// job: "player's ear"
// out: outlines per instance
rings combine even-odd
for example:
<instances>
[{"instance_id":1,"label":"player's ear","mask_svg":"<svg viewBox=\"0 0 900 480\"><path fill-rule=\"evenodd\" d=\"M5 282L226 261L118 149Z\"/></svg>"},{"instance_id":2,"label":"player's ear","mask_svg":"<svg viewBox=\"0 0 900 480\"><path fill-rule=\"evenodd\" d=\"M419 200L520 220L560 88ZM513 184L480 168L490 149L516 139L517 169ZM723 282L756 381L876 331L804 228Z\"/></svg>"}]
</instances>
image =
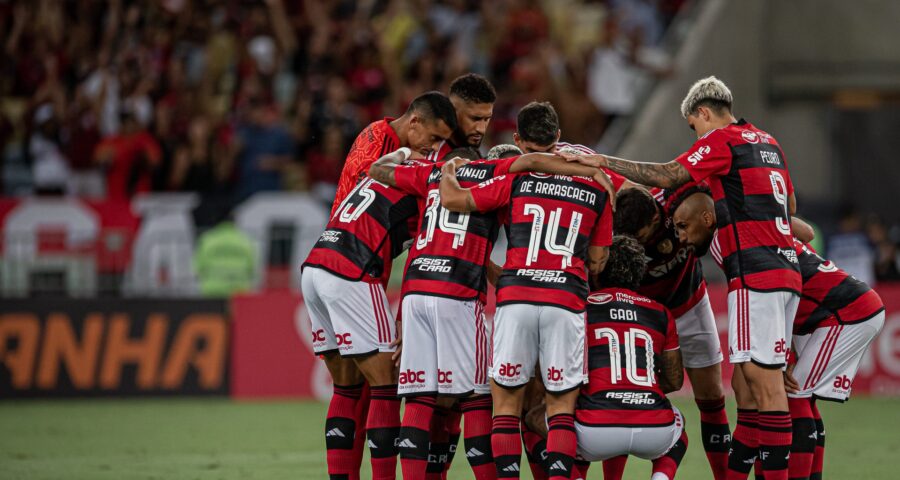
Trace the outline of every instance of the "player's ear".
<instances>
[{"instance_id":1,"label":"player's ear","mask_svg":"<svg viewBox=\"0 0 900 480\"><path fill-rule=\"evenodd\" d=\"M706 211L702 212L702 217L704 226L708 228L712 226L714 222L712 213L710 211L706 210Z\"/></svg>"},{"instance_id":2,"label":"player's ear","mask_svg":"<svg viewBox=\"0 0 900 480\"><path fill-rule=\"evenodd\" d=\"M559 129L558 128L554 142L555 143L557 143L561 137L561 130Z\"/></svg>"}]
</instances>

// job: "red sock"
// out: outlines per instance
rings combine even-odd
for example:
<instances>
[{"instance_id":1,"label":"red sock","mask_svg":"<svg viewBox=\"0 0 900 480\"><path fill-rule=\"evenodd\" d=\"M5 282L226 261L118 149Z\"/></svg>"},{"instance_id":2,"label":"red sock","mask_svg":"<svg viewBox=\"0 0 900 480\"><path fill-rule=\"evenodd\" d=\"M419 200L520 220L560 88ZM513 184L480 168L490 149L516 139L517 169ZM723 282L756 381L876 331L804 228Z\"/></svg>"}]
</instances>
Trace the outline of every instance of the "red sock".
<instances>
[{"instance_id":1,"label":"red sock","mask_svg":"<svg viewBox=\"0 0 900 480\"><path fill-rule=\"evenodd\" d=\"M460 401L459 405L464 418L464 447L465 455L472 469L476 479L483 479L492 480L497 478L497 470L494 464L491 441L492 419L491 415L492 407L492 401L490 395L473 397Z\"/></svg>"},{"instance_id":2,"label":"red sock","mask_svg":"<svg viewBox=\"0 0 900 480\"><path fill-rule=\"evenodd\" d=\"M793 426L791 451L788 466L790 480L808 480L812 470L817 440L817 430L811 407L811 400L807 398L787 398Z\"/></svg>"},{"instance_id":3,"label":"red sock","mask_svg":"<svg viewBox=\"0 0 900 480\"><path fill-rule=\"evenodd\" d=\"M430 438L429 433L435 408L436 397L427 396L407 398L400 432L398 445L402 474L404 479L419 480L426 478L426 472Z\"/></svg>"},{"instance_id":4,"label":"red sock","mask_svg":"<svg viewBox=\"0 0 900 480\"><path fill-rule=\"evenodd\" d=\"M498 478L520 478L520 462L522 446L520 439L519 418L511 415L498 415L493 418L492 424L491 445Z\"/></svg>"},{"instance_id":5,"label":"red sock","mask_svg":"<svg viewBox=\"0 0 900 480\"><path fill-rule=\"evenodd\" d=\"M788 467L792 438L792 423L790 413L785 411L767 411L759 413L759 456L762 463L765 480L788 480Z\"/></svg>"},{"instance_id":6,"label":"red sock","mask_svg":"<svg viewBox=\"0 0 900 480\"><path fill-rule=\"evenodd\" d=\"M428 480L441 480L446 462L449 448L448 408L437 407L432 419L430 435L430 445L427 456L428 460L425 479Z\"/></svg>"},{"instance_id":7,"label":"red sock","mask_svg":"<svg viewBox=\"0 0 900 480\"><path fill-rule=\"evenodd\" d=\"M737 409L737 423L732 435L731 449L729 455L727 480L745 480L749 473L758 454L759 447L758 432L758 411L749 409Z\"/></svg>"},{"instance_id":8,"label":"red sock","mask_svg":"<svg viewBox=\"0 0 900 480\"><path fill-rule=\"evenodd\" d=\"M547 456L549 480L567 480L571 477L577 448L577 443L573 414L557 414L548 419Z\"/></svg>"},{"instance_id":9,"label":"red sock","mask_svg":"<svg viewBox=\"0 0 900 480\"><path fill-rule=\"evenodd\" d=\"M730 447L730 440L731 434L725 406L724 396L714 400L695 400L700 413L702 443L715 480L724 480L727 474L728 466L728 451Z\"/></svg>"},{"instance_id":10,"label":"red sock","mask_svg":"<svg viewBox=\"0 0 900 480\"><path fill-rule=\"evenodd\" d=\"M658 474L663 474L670 480L674 479L679 465L688 447L688 439L686 430L683 429L679 439L665 455L652 461L653 466L652 470L654 478Z\"/></svg>"},{"instance_id":11,"label":"red sock","mask_svg":"<svg viewBox=\"0 0 900 480\"><path fill-rule=\"evenodd\" d=\"M603 476L604 480L622 480L628 457L627 455L622 455L602 461Z\"/></svg>"},{"instance_id":12,"label":"red sock","mask_svg":"<svg viewBox=\"0 0 900 480\"><path fill-rule=\"evenodd\" d=\"M326 459L329 477L334 480L359 479L359 466L354 464L354 440L359 434L354 416L359 402L363 384L347 386L334 385L334 392L329 404L325 426Z\"/></svg>"},{"instance_id":13,"label":"red sock","mask_svg":"<svg viewBox=\"0 0 900 480\"><path fill-rule=\"evenodd\" d=\"M359 471L361 467L364 452L366 445L366 436L365 425L367 421L370 399L370 388L367 382L363 382L360 398L356 408L354 417L357 427L353 448L353 473L351 473L349 480L359 480Z\"/></svg>"},{"instance_id":14,"label":"red sock","mask_svg":"<svg viewBox=\"0 0 900 480\"><path fill-rule=\"evenodd\" d=\"M587 461L581 460L576 459L574 463L573 470L572 480L586 480L588 471L591 464Z\"/></svg>"},{"instance_id":15,"label":"red sock","mask_svg":"<svg viewBox=\"0 0 900 480\"><path fill-rule=\"evenodd\" d=\"M366 426L371 458L372 480L394 480L396 476L396 468L398 449L398 438L401 424L399 415L400 405L400 400L397 396L397 385L388 385L386 386L372 386L369 413Z\"/></svg>"},{"instance_id":16,"label":"red sock","mask_svg":"<svg viewBox=\"0 0 900 480\"><path fill-rule=\"evenodd\" d=\"M822 475L824 463L825 445L825 428L819 411L816 404L815 400L811 400L811 410L817 429L817 440L810 477L810 480L822 480Z\"/></svg>"},{"instance_id":17,"label":"red sock","mask_svg":"<svg viewBox=\"0 0 900 480\"><path fill-rule=\"evenodd\" d=\"M546 458L547 443L546 439L530 429L524 419L525 413L524 411L520 423L521 433L526 455L534 480L548 480Z\"/></svg>"},{"instance_id":18,"label":"red sock","mask_svg":"<svg viewBox=\"0 0 900 480\"><path fill-rule=\"evenodd\" d=\"M442 479L446 480L448 472L454 459L461 435L461 426L462 414L458 401L450 409L447 416L447 423L449 438L447 457L442 475Z\"/></svg>"}]
</instances>

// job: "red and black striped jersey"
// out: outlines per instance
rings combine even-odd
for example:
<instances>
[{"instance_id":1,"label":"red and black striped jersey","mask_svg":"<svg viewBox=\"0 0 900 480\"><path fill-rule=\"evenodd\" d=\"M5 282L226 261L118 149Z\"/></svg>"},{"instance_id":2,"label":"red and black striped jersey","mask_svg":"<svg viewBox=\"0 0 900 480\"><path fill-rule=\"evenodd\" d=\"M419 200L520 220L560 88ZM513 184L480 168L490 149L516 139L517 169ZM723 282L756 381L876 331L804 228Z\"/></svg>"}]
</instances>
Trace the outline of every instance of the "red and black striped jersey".
<instances>
[{"instance_id":1,"label":"red and black striped jersey","mask_svg":"<svg viewBox=\"0 0 900 480\"><path fill-rule=\"evenodd\" d=\"M321 268L348 280L387 284L391 260L402 252L404 242L410 238L409 222L418 212L417 198L399 190L365 177L346 197L333 214L324 231L310 252L302 268L313 267Z\"/></svg>"},{"instance_id":2,"label":"red and black striped jersey","mask_svg":"<svg viewBox=\"0 0 900 480\"><path fill-rule=\"evenodd\" d=\"M873 317L884 310L884 305L878 294L866 284L837 267L834 263L823 258L816 253L811 246L794 239L803 281L803 288L797 313L794 322L793 331L794 335L805 335L820 327L844 324L860 323Z\"/></svg>"},{"instance_id":3,"label":"red and black striped jersey","mask_svg":"<svg viewBox=\"0 0 900 480\"><path fill-rule=\"evenodd\" d=\"M372 163L384 155L400 148L400 139L390 124L394 118L384 118L369 125L357 136L347 156L338 182L336 195L332 208L332 216L350 192L367 173Z\"/></svg>"},{"instance_id":4,"label":"red and black striped jersey","mask_svg":"<svg viewBox=\"0 0 900 480\"><path fill-rule=\"evenodd\" d=\"M692 248L679 240L672 223L671 218L664 210L666 190L654 188L649 190L657 202L662 224L655 235L645 246L645 254L648 260L647 269L638 292L659 302L669 309L676 318L684 314L698 303L706 292L706 286L701 265Z\"/></svg>"},{"instance_id":5,"label":"red and black striped jersey","mask_svg":"<svg viewBox=\"0 0 900 480\"><path fill-rule=\"evenodd\" d=\"M588 297L586 338L587 336L589 381L582 389L576 406L576 420L585 425L631 427L644 427L670 425L674 420L674 414L668 399L659 387L655 369L662 352L679 349L677 329L673 316L663 305L643 295L627 289L612 288L595 291Z\"/></svg>"},{"instance_id":6,"label":"red and black striped jersey","mask_svg":"<svg viewBox=\"0 0 900 480\"><path fill-rule=\"evenodd\" d=\"M506 234L508 242L506 259L497 287L497 305L522 303L555 306L575 312L583 311L588 289L585 263L589 246L610 246L612 237L612 216L607 192L591 178L531 173L513 176L509 175L496 177L472 188L471 193L479 211L489 211L505 207Z\"/></svg>"},{"instance_id":7,"label":"red and black striped jersey","mask_svg":"<svg viewBox=\"0 0 900 480\"><path fill-rule=\"evenodd\" d=\"M717 216L718 237L723 263L723 269L729 282L729 290L744 288L759 291L791 291L799 294L802 284L792 240L788 202L793 188L783 153L775 138L742 120L736 123L707 133L676 160L687 169L693 179L698 182L706 180L710 187Z\"/></svg>"},{"instance_id":8,"label":"red and black striped jersey","mask_svg":"<svg viewBox=\"0 0 900 480\"><path fill-rule=\"evenodd\" d=\"M396 187L420 198L418 232L409 252L402 289L402 295L417 294L447 297L465 300L477 298L486 302L487 280L486 269L498 232L500 223L496 212L455 213L442 208L440 198L441 163L431 165L400 166L395 169ZM456 174L458 181L463 188L469 188L494 177L507 174L510 167L518 157L490 161L484 160L474 161L458 168Z\"/></svg>"}]
</instances>

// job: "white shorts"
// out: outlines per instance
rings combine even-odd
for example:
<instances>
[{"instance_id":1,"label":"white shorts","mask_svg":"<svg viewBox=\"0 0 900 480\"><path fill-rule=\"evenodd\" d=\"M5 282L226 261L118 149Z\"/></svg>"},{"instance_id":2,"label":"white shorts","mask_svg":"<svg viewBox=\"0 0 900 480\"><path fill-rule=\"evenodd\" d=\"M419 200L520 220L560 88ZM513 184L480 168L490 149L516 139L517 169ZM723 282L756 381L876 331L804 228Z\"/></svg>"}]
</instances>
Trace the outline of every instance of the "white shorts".
<instances>
[{"instance_id":1,"label":"white shorts","mask_svg":"<svg viewBox=\"0 0 900 480\"><path fill-rule=\"evenodd\" d=\"M540 361L542 380L547 391L558 393L580 387L587 379L585 354L585 314L572 312L558 307L523 304L511 304L498 307L494 321L492 368L489 375L499 385L511 388L522 386L528 382L534 372L535 364Z\"/></svg>"},{"instance_id":2,"label":"white shorts","mask_svg":"<svg viewBox=\"0 0 900 480\"><path fill-rule=\"evenodd\" d=\"M591 462L605 460L621 455L633 455L643 459L654 460L666 454L680 438L684 427L684 420L679 410L673 406L675 420L672 425L643 428L629 427L609 427L587 426L576 422L577 448L578 455L585 460Z\"/></svg>"},{"instance_id":3,"label":"white shorts","mask_svg":"<svg viewBox=\"0 0 900 480\"><path fill-rule=\"evenodd\" d=\"M404 297L402 304L402 320L403 342L398 389L399 396L429 395L468 396L473 393L486 394L490 392L487 373L490 362L489 332L485 322L483 303L476 300L461 300L432 296L411 294Z\"/></svg>"},{"instance_id":4,"label":"white shorts","mask_svg":"<svg viewBox=\"0 0 900 480\"><path fill-rule=\"evenodd\" d=\"M799 305L799 296L789 292L759 292L746 289L738 289L728 293L728 310L729 326L728 335L730 358L731 364L753 362L766 367L781 367L785 365L786 352L790 349L791 335L795 314Z\"/></svg>"},{"instance_id":5,"label":"white shorts","mask_svg":"<svg viewBox=\"0 0 900 480\"><path fill-rule=\"evenodd\" d=\"M714 315L709 300L708 294L704 294L702 298L694 307L675 319L684 366L688 368L702 368L721 363L723 359L718 332Z\"/></svg>"},{"instance_id":6,"label":"white shorts","mask_svg":"<svg viewBox=\"0 0 900 480\"><path fill-rule=\"evenodd\" d=\"M317 355L337 350L344 357L362 356L377 352L391 352L397 350L391 344L396 337L396 327L384 289L382 285L343 279L321 268L307 267L302 271L301 286L304 302L308 310L312 329L313 351Z\"/></svg>"},{"instance_id":7,"label":"white shorts","mask_svg":"<svg viewBox=\"0 0 900 480\"><path fill-rule=\"evenodd\" d=\"M862 358L870 344L883 327L886 313L882 312L877 315L861 323L817 328L811 334L794 337L794 348L799 358L792 374L800 387L799 391L787 396L802 398L814 397L844 402L850 397L852 383Z\"/></svg>"}]
</instances>

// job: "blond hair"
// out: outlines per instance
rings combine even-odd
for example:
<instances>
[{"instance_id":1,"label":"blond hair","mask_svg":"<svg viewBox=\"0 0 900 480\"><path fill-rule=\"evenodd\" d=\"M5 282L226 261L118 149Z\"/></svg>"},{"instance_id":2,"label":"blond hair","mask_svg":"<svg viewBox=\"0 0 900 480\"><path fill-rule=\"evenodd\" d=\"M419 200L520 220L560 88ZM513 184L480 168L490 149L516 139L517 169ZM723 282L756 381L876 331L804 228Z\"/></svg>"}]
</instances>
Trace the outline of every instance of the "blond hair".
<instances>
[{"instance_id":1,"label":"blond hair","mask_svg":"<svg viewBox=\"0 0 900 480\"><path fill-rule=\"evenodd\" d=\"M692 85L684 99L681 105L681 114L685 118L694 113L701 102L708 101L718 102L726 104L730 110L733 100L732 94L728 87L720 80L714 76L710 76L699 80Z\"/></svg>"}]
</instances>

